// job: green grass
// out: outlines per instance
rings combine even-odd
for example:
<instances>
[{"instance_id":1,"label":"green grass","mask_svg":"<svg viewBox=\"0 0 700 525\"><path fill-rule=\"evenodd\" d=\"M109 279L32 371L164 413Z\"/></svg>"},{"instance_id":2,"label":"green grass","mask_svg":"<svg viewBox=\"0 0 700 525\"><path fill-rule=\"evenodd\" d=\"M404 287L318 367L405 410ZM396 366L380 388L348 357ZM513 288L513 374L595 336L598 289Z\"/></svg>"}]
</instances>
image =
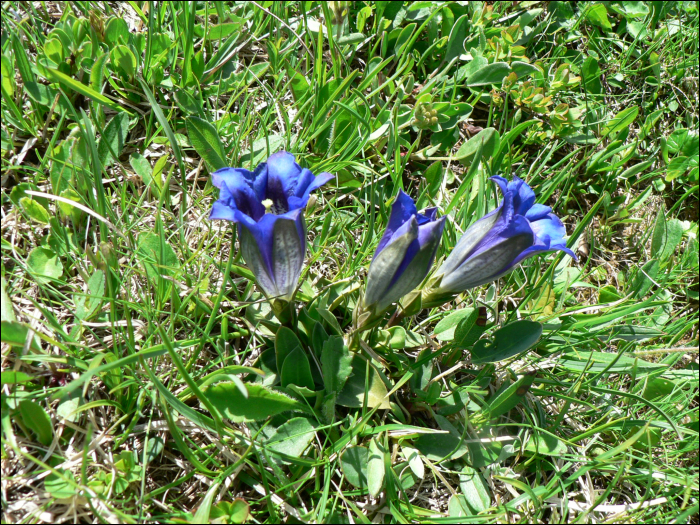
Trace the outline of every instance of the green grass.
<instances>
[{"instance_id":1,"label":"green grass","mask_svg":"<svg viewBox=\"0 0 700 525\"><path fill-rule=\"evenodd\" d=\"M698 516L698 8L693 2L520 3L394 2L9 2L2 4L2 505L4 522L80 521L405 523L596 522L695 523ZM443 260L469 225L499 204L488 176L522 177L563 221L579 263L559 254L536 257L495 283L470 290L445 305L364 333L361 346L344 347L369 265L399 189L448 218L437 258ZM235 228L207 218L217 194L208 174L223 166L253 167L281 148L294 153L303 166L337 175L307 208L308 252L297 298L301 360L311 364L315 393L282 386L276 359L299 341L280 328L238 252ZM323 372L327 355L351 356L358 399L332 387L338 377ZM475 359L490 339L507 358ZM297 411L270 410L269 386L279 402Z\"/></svg>"}]
</instances>

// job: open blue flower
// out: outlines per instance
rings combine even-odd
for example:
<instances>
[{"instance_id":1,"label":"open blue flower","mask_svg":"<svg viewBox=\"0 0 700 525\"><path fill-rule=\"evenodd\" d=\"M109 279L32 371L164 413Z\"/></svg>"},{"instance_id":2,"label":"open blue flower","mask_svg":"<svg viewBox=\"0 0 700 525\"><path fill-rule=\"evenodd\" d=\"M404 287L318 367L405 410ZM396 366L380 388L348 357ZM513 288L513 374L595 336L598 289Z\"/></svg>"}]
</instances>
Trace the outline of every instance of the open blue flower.
<instances>
[{"instance_id":1,"label":"open blue flower","mask_svg":"<svg viewBox=\"0 0 700 525\"><path fill-rule=\"evenodd\" d=\"M419 215L413 200L401 190L394 203L386 230L378 246L368 272L366 291L364 297L364 307L380 313L417 287L427 275L434 259L443 232L445 217L436 220L436 208L429 208Z\"/></svg>"},{"instance_id":2,"label":"open blue flower","mask_svg":"<svg viewBox=\"0 0 700 525\"><path fill-rule=\"evenodd\" d=\"M564 239L565 229L561 221L552 211L550 207L535 203L535 193L524 181L515 176L511 182L499 176L495 176L490 179L495 181L504 195L504 199L498 208L477 221L463 234L454 249L435 274L433 281L438 283L437 293L457 293L496 280L510 271L525 259L539 253L551 251L563 251L576 260L575 254L567 247Z\"/></svg>"},{"instance_id":3,"label":"open blue flower","mask_svg":"<svg viewBox=\"0 0 700 525\"><path fill-rule=\"evenodd\" d=\"M209 218L227 220L238 224L242 256L255 276L258 284L269 299L292 300L302 268L306 249L306 236L303 211L308 202L310 193L333 178L332 174L326 172L316 176L308 169L299 167L292 154L282 151L272 155L252 172L242 168L222 168L212 174L212 183L221 190L219 198L214 204Z\"/></svg>"}]
</instances>

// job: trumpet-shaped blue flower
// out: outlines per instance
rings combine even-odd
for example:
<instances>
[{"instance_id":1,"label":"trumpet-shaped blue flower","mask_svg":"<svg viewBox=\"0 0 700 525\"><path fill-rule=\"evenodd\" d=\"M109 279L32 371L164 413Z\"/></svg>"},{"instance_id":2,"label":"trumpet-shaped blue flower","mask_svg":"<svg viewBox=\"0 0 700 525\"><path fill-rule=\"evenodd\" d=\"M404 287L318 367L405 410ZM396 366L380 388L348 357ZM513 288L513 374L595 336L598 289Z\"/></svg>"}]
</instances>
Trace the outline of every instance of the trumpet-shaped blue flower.
<instances>
[{"instance_id":1,"label":"trumpet-shaped blue flower","mask_svg":"<svg viewBox=\"0 0 700 525\"><path fill-rule=\"evenodd\" d=\"M292 154L282 151L272 155L252 172L242 168L222 168L212 174L212 182L220 191L219 199L214 203L209 218L227 220L238 224L242 256L255 276L258 284L269 299L278 299L289 302L293 297L302 268L306 249L306 236L303 211L308 202L310 193L333 178L332 174L326 172L316 176L308 169L299 167Z\"/></svg>"},{"instance_id":2,"label":"trumpet-shaped blue flower","mask_svg":"<svg viewBox=\"0 0 700 525\"><path fill-rule=\"evenodd\" d=\"M364 298L364 307L380 313L417 287L427 275L432 264L442 235L445 217L436 220L436 208L429 208L419 215L413 200L401 190L393 205L387 228L378 246L368 272L367 286Z\"/></svg>"},{"instance_id":3,"label":"trumpet-shaped blue flower","mask_svg":"<svg viewBox=\"0 0 700 525\"><path fill-rule=\"evenodd\" d=\"M539 253L551 251L563 251L575 259L575 254L567 247L564 239L565 229L561 221L552 211L550 207L535 203L535 193L524 181L516 177L510 182L498 175L491 178L499 187L505 198L497 209L475 222L461 237L454 249L435 274L433 280L437 285L437 296L441 293L457 293L496 280L510 271L525 259Z\"/></svg>"}]
</instances>

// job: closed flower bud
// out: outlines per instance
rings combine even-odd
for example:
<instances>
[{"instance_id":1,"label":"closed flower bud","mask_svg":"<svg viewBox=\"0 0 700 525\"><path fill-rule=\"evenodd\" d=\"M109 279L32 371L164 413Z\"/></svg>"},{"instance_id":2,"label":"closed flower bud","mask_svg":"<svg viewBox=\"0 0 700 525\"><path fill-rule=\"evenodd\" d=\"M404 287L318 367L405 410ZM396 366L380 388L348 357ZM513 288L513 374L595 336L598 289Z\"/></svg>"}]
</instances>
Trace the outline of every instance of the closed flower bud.
<instances>
[{"instance_id":1,"label":"closed flower bud","mask_svg":"<svg viewBox=\"0 0 700 525\"><path fill-rule=\"evenodd\" d=\"M387 228L378 246L370 266L363 303L365 309L379 314L417 287L427 275L432 264L442 235L445 217L436 220L436 208L426 209L423 214L417 213L414 201L401 190L394 203Z\"/></svg>"}]
</instances>

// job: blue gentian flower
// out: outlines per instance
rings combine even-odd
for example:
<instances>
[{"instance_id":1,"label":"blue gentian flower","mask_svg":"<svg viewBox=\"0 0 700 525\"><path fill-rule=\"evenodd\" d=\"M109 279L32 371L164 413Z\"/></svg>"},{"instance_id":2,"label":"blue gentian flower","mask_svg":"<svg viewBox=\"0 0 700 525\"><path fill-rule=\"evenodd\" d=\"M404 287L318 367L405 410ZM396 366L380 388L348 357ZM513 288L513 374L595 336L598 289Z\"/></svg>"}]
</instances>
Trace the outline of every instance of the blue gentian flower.
<instances>
[{"instance_id":1,"label":"blue gentian flower","mask_svg":"<svg viewBox=\"0 0 700 525\"><path fill-rule=\"evenodd\" d=\"M382 312L395 302L418 286L427 275L432 264L443 232L445 217L436 220L436 208L429 208L419 215L413 200L401 190L394 203L386 230L378 245L368 273L366 291L364 297L364 308L376 312Z\"/></svg>"},{"instance_id":2,"label":"blue gentian flower","mask_svg":"<svg viewBox=\"0 0 700 525\"><path fill-rule=\"evenodd\" d=\"M498 208L477 221L464 233L451 253L431 280L437 285L436 293L458 293L495 280L506 274L527 258L542 252L563 251L576 260L576 255L567 247L564 239L565 229L561 221L548 206L535 203L535 193L524 181L516 177L510 182L498 175L490 178L496 182L505 197Z\"/></svg>"},{"instance_id":3,"label":"blue gentian flower","mask_svg":"<svg viewBox=\"0 0 700 525\"><path fill-rule=\"evenodd\" d=\"M310 193L332 179L333 175L325 172L316 176L308 169L302 168L296 163L294 155L283 151L272 155L252 172L242 168L222 168L212 174L212 183L221 190L219 198L214 204L209 218L227 220L238 224L242 256L256 278L258 284L268 298L290 302L293 298L302 268L306 249L306 236L303 211L308 202Z\"/></svg>"}]
</instances>

